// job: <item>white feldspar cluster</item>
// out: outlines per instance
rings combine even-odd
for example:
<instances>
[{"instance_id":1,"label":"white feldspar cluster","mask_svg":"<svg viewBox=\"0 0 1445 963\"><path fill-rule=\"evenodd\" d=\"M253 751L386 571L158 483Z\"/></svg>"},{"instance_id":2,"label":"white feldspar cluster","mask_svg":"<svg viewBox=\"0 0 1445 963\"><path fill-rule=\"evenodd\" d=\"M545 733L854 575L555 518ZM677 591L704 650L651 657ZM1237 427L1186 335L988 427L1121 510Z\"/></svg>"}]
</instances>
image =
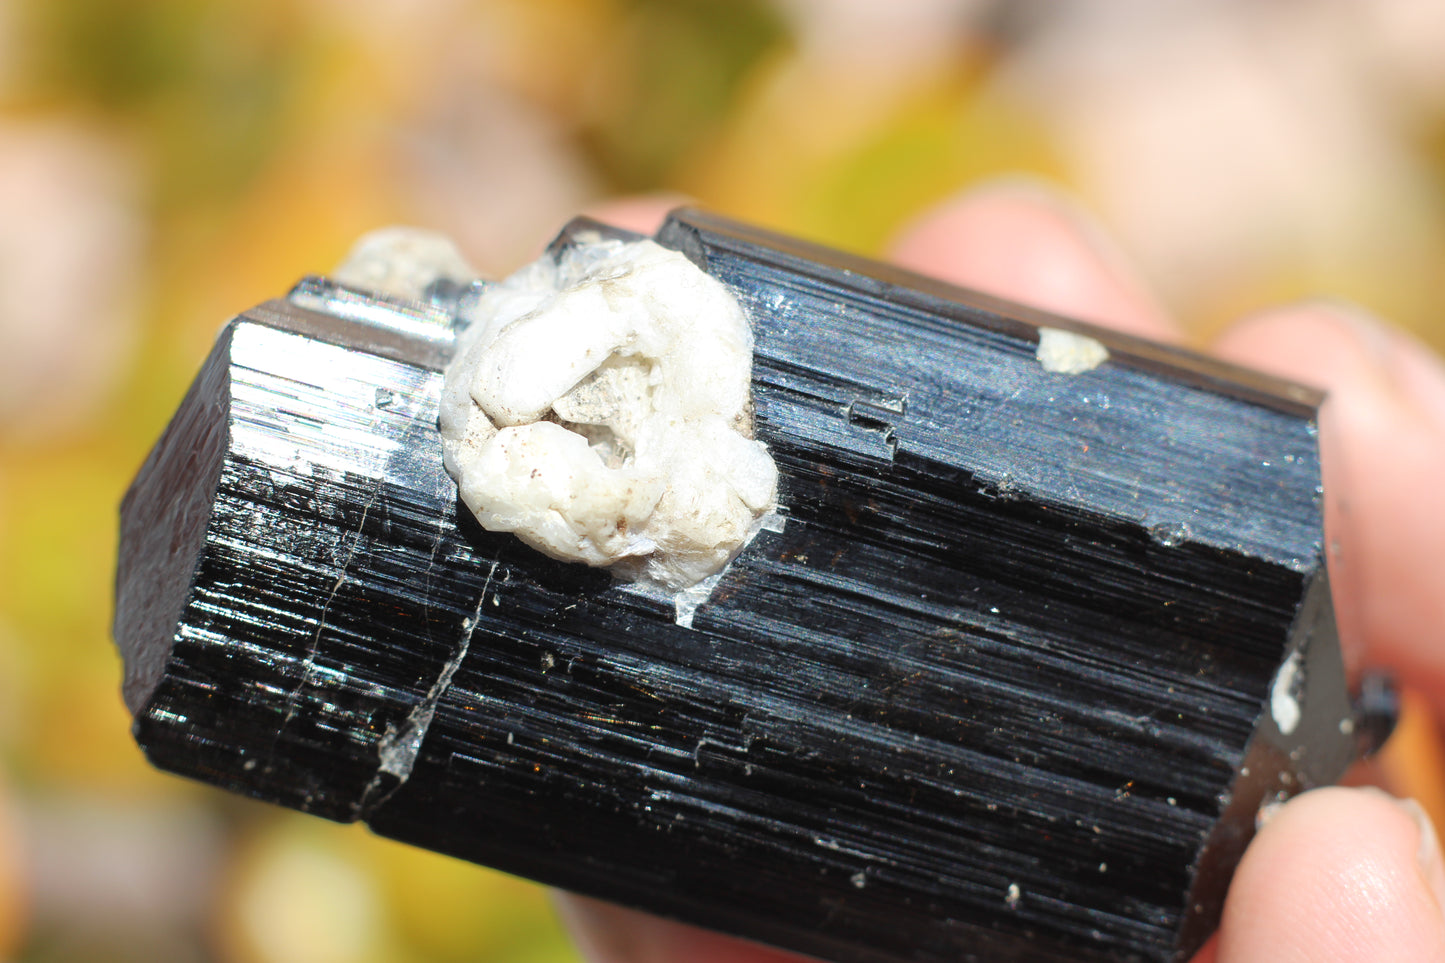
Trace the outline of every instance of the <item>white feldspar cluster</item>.
<instances>
[{"instance_id":1,"label":"white feldspar cluster","mask_svg":"<svg viewBox=\"0 0 1445 963\"><path fill-rule=\"evenodd\" d=\"M751 330L731 292L679 254L646 240L631 242L591 238L526 266L485 293L446 373L440 415L446 467L458 482L462 499L487 530L511 533L553 558L608 568L617 576L679 593L722 570L776 505L777 470L764 445L751 437Z\"/></svg>"}]
</instances>

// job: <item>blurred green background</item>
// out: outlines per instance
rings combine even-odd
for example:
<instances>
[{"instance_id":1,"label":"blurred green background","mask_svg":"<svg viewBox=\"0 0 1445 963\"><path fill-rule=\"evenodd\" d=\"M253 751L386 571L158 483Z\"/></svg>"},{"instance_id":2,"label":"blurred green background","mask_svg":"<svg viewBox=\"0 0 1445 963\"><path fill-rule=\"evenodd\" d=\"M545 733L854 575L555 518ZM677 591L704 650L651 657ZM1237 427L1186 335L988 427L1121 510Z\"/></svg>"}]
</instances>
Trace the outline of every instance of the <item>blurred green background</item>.
<instances>
[{"instance_id":1,"label":"blurred green background","mask_svg":"<svg viewBox=\"0 0 1445 963\"><path fill-rule=\"evenodd\" d=\"M989 176L1027 172L1067 186L1100 214L1165 302L1201 342L1234 315L1320 292L1351 298L1444 345L1445 6L1429 0L1132 4L1078 0L296 0L0 0L0 960L270 963L558 963L575 959L542 892L531 885L323 822L239 801L149 770L130 739L109 632L117 502L225 319L339 260L359 232L392 222L416 223L451 233L483 272L499 276L529 258L568 217L596 200L624 192L681 192L725 213L871 254L929 205Z\"/></svg>"}]
</instances>

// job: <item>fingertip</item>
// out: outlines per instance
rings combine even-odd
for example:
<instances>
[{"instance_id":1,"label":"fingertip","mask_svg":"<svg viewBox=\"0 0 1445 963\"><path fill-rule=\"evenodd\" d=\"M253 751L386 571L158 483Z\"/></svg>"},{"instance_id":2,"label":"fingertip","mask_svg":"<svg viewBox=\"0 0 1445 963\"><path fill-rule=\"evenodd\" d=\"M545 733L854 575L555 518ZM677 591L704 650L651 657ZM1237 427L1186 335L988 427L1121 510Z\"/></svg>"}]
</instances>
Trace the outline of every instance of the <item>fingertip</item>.
<instances>
[{"instance_id":1,"label":"fingertip","mask_svg":"<svg viewBox=\"0 0 1445 963\"><path fill-rule=\"evenodd\" d=\"M973 189L931 211L906 229L892 246L892 258L906 268L1058 314L1098 323L1126 332L1158 340L1176 341L1180 333L1105 233L1072 199L1042 181L1012 177Z\"/></svg>"},{"instance_id":2,"label":"fingertip","mask_svg":"<svg viewBox=\"0 0 1445 963\"><path fill-rule=\"evenodd\" d=\"M1214 351L1226 359L1327 390L1319 421L1329 567L1346 661L1353 671L1368 665L1389 668L1440 703L1445 700L1445 591L1438 560L1439 545L1445 544L1445 507L1439 500L1439 479L1445 476L1445 371L1426 347L1353 306L1334 302L1318 302L1265 313L1241 322L1218 338Z\"/></svg>"},{"instance_id":3,"label":"fingertip","mask_svg":"<svg viewBox=\"0 0 1445 963\"><path fill-rule=\"evenodd\" d=\"M590 205L584 210L584 214L611 225L628 230L648 235L654 234L671 210L690 203L690 199L684 195L671 193L656 193L606 200Z\"/></svg>"},{"instance_id":4,"label":"fingertip","mask_svg":"<svg viewBox=\"0 0 1445 963\"><path fill-rule=\"evenodd\" d=\"M1320 300L1267 311L1243 319L1221 333L1213 345L1214 352L1223 358L1317 387L1334 388L1340 380L1366 377L1385 359L1390 341L1384 325L1357 307L1341 302Z\"/></svg>"},{"instance_id":5,"label":"fingertip","mask_svg":"<svg viewBox=\"0 0 1445 963\"><path fill-rule=\"evenodd\" d=\"M1437 961L1445 957L1445 917L1439 895L1445 892L1438 847L1423 811L1372 789L1329 788L1307 793L1287 803L1264 825L1242 859L1227 899L1217 945L1217 963L1342 963L1361 960Z\"/></svg>"},{"instance_id":6,"label":"fingertip","mask_svg":"<svg viewBox=\"0 0 1445 963\"><path fill-rule=\"evenodd\" d=\"M701 929L590 898L558 891L553 894L559 915L588 963L808 963L802 957L715 932Z\"/></svg>"},{"instance_id":7,"label":"fingertip","mask_svg":"<svg viewBox=\"0 0 1445 963\"><path fill-rule=\"evenodd\" d=\"M629 911L586 897L562 891L552 891L553 901L560 919L583 959L591 963L623 963L630 960L645 963L652 958L643 949L649 941L648 920L637 921L628 918Z\"/></svg>"},{"instance_id":8,"label":"fingertip","mask_svg":"<svg viewBox=\"0 0 1445 963\"><path fill-rule=\"evenodd\" d=\"M1206 943L1195 955L1189 963L1217 963L1218 959L1218 935L1214 934Z\"/></svg>"}]
</instances>

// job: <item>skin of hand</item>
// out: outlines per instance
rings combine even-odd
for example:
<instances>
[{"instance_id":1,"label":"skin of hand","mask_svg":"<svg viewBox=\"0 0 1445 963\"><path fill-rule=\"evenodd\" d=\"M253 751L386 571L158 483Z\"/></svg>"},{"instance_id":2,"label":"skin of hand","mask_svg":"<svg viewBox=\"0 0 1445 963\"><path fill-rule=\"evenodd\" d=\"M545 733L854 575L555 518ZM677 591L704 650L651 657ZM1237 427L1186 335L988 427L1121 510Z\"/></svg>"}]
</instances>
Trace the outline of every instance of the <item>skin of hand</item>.
<instances>
[{"instance_id":1,"label":"skin of hand","mask_svg":"<svg viewBox=\"0 0 1445 963\"><path fill-rule=\"evenodd\" d=\"M1434 554L1445 541L1445 506L1436 495L1445 472L1445 368L1426 348L1351 305L1315 301L1247 318L1221 335L1212 350L1227 360L1329 390L1320 418L1326 505L1326 541L1346 663L1353 673L1366 666L1387 668L1439 708L1445 705L1445 570ZM1410 963L1445 960L1445 866L1434 830L1421 807L1371 788L1333 788L1307 792L1273 811L1242 859L1227 899L1221 927L1193 963ZM1003 180L968 192L925 215L902 234L890 254L899 265L988 293L1160 341L1179 342L1182 334L1097 226L1067 199L1041 184ZM557 894L560 912L590 963L787 963L800 957L573 895ZM650 233L679 198L649 198L605 204L593 214L610 223Z\"/></svg>"}]
</instances>

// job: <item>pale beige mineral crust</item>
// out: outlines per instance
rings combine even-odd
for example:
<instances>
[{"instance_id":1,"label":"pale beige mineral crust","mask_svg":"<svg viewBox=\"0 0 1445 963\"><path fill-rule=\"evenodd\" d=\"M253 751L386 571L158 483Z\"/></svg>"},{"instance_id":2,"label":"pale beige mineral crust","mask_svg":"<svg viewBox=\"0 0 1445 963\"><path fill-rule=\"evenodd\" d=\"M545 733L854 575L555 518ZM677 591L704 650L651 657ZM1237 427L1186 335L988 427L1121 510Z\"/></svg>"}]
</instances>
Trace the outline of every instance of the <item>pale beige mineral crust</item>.
<instances>
[{"instance_id":1,"label":"pale beige mineral crust","mask_svg":"<svg viewBox=\"0 0 1445 963\"><path fill-rule=\"evenodd\" d=\"M1045 370L1056 373L1079 374L1092 370L1108 359L1109 353L1105 346L1093 338L1067 330L1044 327L1039 329L1039 340L1036 352L1036 358Z\"/></svg>"},{"instance_id":2,"label":"pale beige mineral crust","mask_svg":"<svg viewBox=\"0 0 1445 963\"><path fill-rule=\"evenodd\" d=\"M731 293L681 255L651 242L592 239L528 265L486 292L446 374L440 413L446 468L457 479L463 501L487 530L514 533L527 544L557 559L608 568L618 577L681 593L722 570L776 506L777 470L764 445L753 439L750 404L752 339L746 316Z\"/></svg>"}]
</instances>

